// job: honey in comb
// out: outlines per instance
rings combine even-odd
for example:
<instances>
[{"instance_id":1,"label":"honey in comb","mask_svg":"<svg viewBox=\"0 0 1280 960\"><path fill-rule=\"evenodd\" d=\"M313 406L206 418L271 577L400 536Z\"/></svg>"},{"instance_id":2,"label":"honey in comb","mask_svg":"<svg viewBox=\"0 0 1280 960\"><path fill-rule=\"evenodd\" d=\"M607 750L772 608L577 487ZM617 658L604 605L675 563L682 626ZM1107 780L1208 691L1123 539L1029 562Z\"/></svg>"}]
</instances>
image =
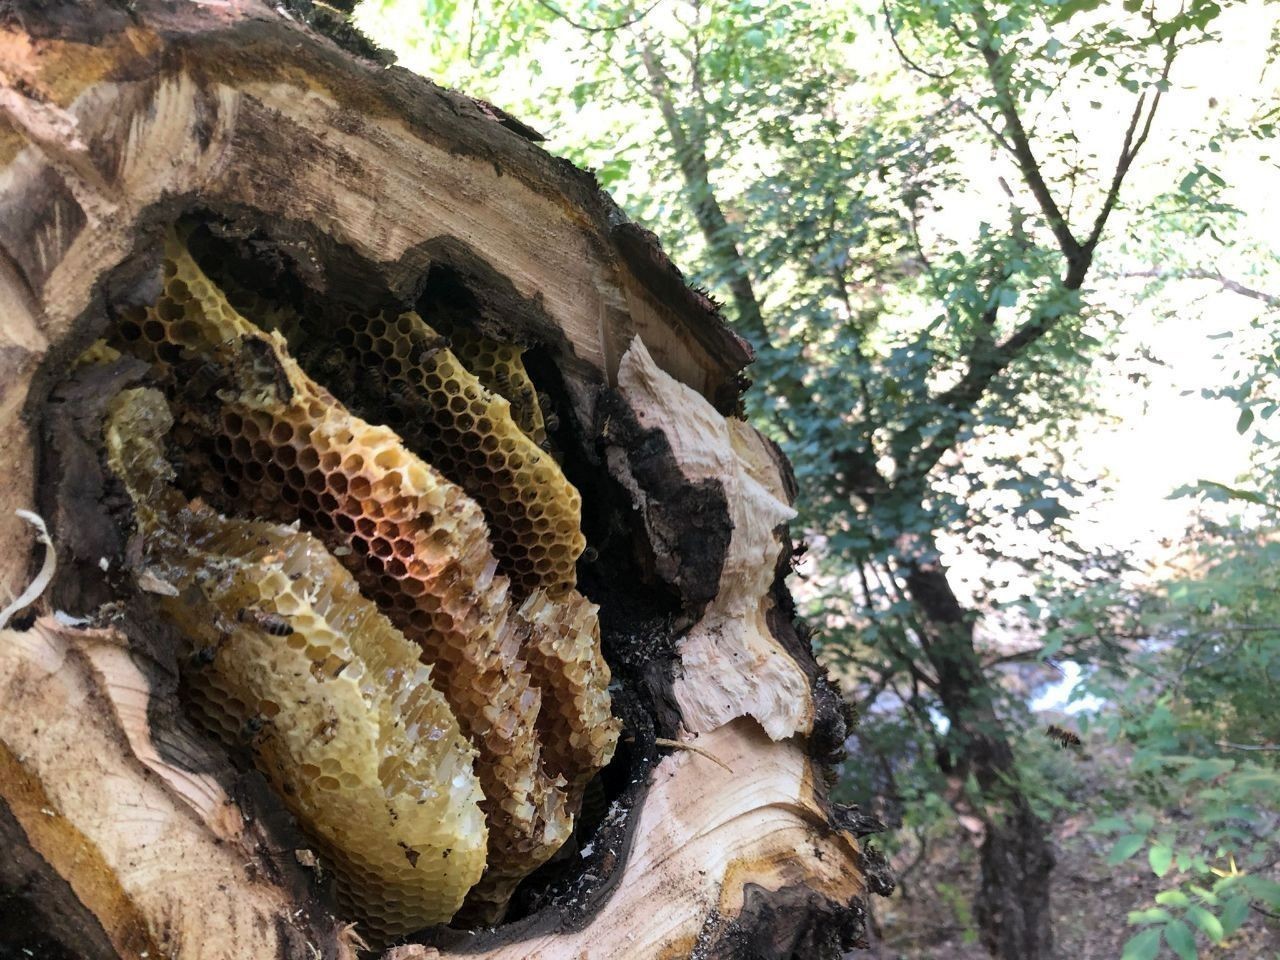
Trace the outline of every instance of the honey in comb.
<instances>
[{"instance_id":1,"label":"honey in comb","mask_svg":"<svg viewBox=\"0 0 1280 960\"><path fill-rule=\"evenodd\" d=\"M198 711L228 740L249 746L255 762L309 834L336 877L339 900L376 936L391 937L450 919L479 878L486 862L487 835L472 747L463 734L446 699L432 685L431 669L418 661L418 650L359 591L352 577L314 538L277 524L224 517L207 506L187 501L172 484L161 447L172 421L164 396L152 388L122 391L112 402L105 431L108 464L130 493L148 570L178 591L155 601L197 648L213 652L184 677Z\"/></svg>"},{"instance_id":2,"label":"honey in comb","mask_svg":"<svg viewBox=\"0 0 1280 960\"><path fill-rule=\"evenodd\" d=\"M512 605L489 544L490 524L471 498L406 449L397 434L354 417L325 390L309 380L288 355L283 338L245 321L194 262L175 234L166 245L164 294L154 306L125 313L113 337L113 345L150 360L180 417L172 435L184 468L209 500L231 512L299 524L336 553L371 599L408 638L419 644L462 729L479 748L477 766L490 833L488 870L468 901L482 917L497 918L513 885L552 854L568 836L581 782L611 755L618 724L590 706L607 697L608 671L599 655L594 609L570 589L544 609L572 621L571 635L594 643L594 657L541 654L533 636L547 637L545 624L535 632ZM596 752L572 752L539 742L540 729L569 730L571 743L595 742ZM576 733L564 718L572 703L586 708ZM573 674L559 684L546 674L548 661ZM288 329L289 316L277 313L278 327ZM593 695L583 698L578 677Z\"/></svg>"}]
</instances>

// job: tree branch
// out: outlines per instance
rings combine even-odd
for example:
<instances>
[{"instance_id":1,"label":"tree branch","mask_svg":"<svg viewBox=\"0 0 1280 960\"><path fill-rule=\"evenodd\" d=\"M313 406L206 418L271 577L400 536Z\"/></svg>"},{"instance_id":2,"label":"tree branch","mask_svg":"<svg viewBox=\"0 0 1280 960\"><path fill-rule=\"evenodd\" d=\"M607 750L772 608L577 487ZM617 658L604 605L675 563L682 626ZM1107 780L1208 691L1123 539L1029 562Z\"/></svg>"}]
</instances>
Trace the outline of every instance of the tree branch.
<instances>
[{"instance_id":1,"label":"tree branch","mask_svg":"<svg viewBox=\"0 0 1280 960\"><path fill-rule=\"evenodd\" d=\"M1139 96L1126 131L1119 158L1107 193L1084 248L1086 262L1083 269L1087 270L1089 261L1101 238L1106 224L1116 204L1120 189L1133 161L1146 142L1177 52L1176 31L1169 39L1165 48L1165 58L1161 74L1140 132L1135 139L1135 133L1142 118L1146 97L1145 93Z\"/></svg>"},{"instance_id":2,"label":"tree branch","mask_svg":"<svg viewBox=\"0 0 1280 960\"><path fill-rule=\"evenodd\" d=\"M1175 34L1166 44L1162 73L1148 107L1145 93L1139 96L1125 134L1117 163L1105 197L1087 240L1082 244L1076 238L1044 178L1021 119L999 55L990 42L990 20L980 6L973 13L982 41L979 47L1009 135L1005 144L1013 155L1026 186L1031 190L1068 264L1061 283L1067 291L1081 290L1107 223L1119 199L1120 190L1135 158L1146 143L1177 51ZM930 471L954 443L961 427L960 417L976 405L994 379L1054 326L1054 319L1033 313L1002 343L996 346L985 340L985 333L993 326L999 306L991 306L985 311L971 351L969 367L959 382L936 397L936 402L950 412L951 420L913 460L912 468L918 475Z\"/></svg>"},{"instance_id":3,"label":"tree branch","mask_svg":"<svg viewBox=\"0 0 1280 960\"><path fill-rule=\"evenodd\" d=\"M749 272L730 225L712 186L702 125L691 131L683 121L673 99L671 82L650 39L643 35L640 39L641 59L649 78L649 88L664 121L696 220L707 244L714 265L724 276L733 297L741 329L761 344L766 338L766 328L761 305L755 293Z\"/></svg>"},{"instance_id":4,"label":"tree branch","mask_svg":"<svg viewBox=\"0 0 1280 960\"><path fill-rule=\"evenodd\" d=\"M662 0L654 0L648 7L625 20L615 24L601 25L592 25L575 20L550 0L535 0L536 3L575 29L587 33L607 33L627 28L640 22L662 2Z\"/></svg>"},{"instance_id":5,"label":"tree branch","mask_svg":"<svg viewBox=\"0 0 1280 960\"><path fill-rule=\"evenodd\" d=\"M982 39L979 48L986 63L988 77L995 92L1000 111L1008 130L1009 148L1024 180L1034 197L1069 265L1073 264L1081 257L1082 247L1073 234L1044 177L1017 108L999 55L991 43L990 22L985 10L979 6L974 10L974 18Z\"/></svg>"},{"instance_id":6,"label":"tree branch","mask_svg":"<svg viewBox=\"0 0 1280 960\"><path fill-rule=\"evenodd\" d=\"M1216 745L1221 747L1245 751L1280 751L1280 744L1243 744L1226 741L1216 741Z\"/></svg>"},{"instance_id":7,"label":"tree branch","mask_svg":"<svg viewBox=\"0 0 1280 960\"><path fill-rule=\"evenodd\" d=\"M1135 271L1127 271L1119 275L1128 278L1150 278L1164 280L1208 280L1216 282L1225 290L1248 298L1257 300L1271 307L1280 307L1280 295L1267 293L1234 280L1217 271L1200 268L1182 271L1154 269Z\"/></svg>"},{"instance_id":8,"label":"tree branch","mask_svg":"<svg viewBox=\"0 0 1280 960\"><path fill-rule=\"evenodd\" d=\"M887 0L882 0L882 9L892 44L903 62L907 67L927 77L937 80L947 80L955 73L954 69L945 74L935 73L919 65L908 56L899 42L893 20Z\"/></svg>"}]
</instances>

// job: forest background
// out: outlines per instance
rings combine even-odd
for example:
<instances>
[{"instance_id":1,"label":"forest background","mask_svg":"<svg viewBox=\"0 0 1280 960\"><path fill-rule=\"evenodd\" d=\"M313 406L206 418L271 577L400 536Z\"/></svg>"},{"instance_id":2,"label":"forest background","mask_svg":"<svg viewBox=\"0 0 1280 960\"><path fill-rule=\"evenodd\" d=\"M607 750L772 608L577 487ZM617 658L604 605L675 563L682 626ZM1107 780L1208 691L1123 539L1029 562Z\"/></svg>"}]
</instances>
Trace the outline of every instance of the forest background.
<instances>
[{"instance_id":1,"label":"forest background","mask_svg":"<svg viewBox=\"0 0 1280 960\"><path fill-rule=\"evenodd\" d=\"M1221 0L882 0L365 0L355 22L411 69L507 110L547 136L552 150L592 169L633 218L655 231L692 280L724 301L728 320L758 350L744 412L792 458L800 484L798 535L807 549L791 581L819 653L862 716L837 791L881 816L900 885L892 899L875 903L871 955L888 958L1280 957L1280 494L1272 481L1280 464L1280 144L1280 4Z\"/></svg>"}]
</instances>

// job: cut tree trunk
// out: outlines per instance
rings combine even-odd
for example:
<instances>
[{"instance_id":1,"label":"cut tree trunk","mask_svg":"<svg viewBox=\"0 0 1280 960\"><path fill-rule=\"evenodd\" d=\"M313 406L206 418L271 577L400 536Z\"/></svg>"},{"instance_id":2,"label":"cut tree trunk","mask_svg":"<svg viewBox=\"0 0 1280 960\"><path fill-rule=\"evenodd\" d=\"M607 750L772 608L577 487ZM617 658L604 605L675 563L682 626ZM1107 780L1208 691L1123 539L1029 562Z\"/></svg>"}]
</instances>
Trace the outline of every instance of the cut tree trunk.
<instances>
[{"instance_id":1,"label":"cut tree trunk","mask_svg":"<svg viewBox=\"0 0 1280 960\"><path fill-rule=\"evenodd\" d=\"M0 7L0 600L38 588L0 633L0 956L240 958L354 956L378 935L335 900L330 870L253 750L258 728L219 740L193 719L187 682L200 656L157 611L172 587L140 563L142 525L103 449L105 417L123 394L150 385L138 362L82 363L86 350L161 295L163 250L175 224L212 237L298 303L367 306L448 317L474 335L522 349L550 452L582 496L577 588L599 608L600 633L620 735L612 762L586 786L572 837L519 886L502 916L462 917L380 942L387 957L834 957L860 939L866 893L889 888L883 862L860 840L878 825L826 798L830 767L846 739L847 712L802 639L786 589L793 480L779 451L733 415L750 351L664 256L653 237L629 222L586 174L540 150L530 129L499 111L393 67L327 7L239 2L79 4L30 0ZM30 511L48 523L50 546L14 511ZM208 383L209 403L226 398L226 383ZM358 381L344 384L353 397L378 392Z\"/></svg>"}]
</instances>

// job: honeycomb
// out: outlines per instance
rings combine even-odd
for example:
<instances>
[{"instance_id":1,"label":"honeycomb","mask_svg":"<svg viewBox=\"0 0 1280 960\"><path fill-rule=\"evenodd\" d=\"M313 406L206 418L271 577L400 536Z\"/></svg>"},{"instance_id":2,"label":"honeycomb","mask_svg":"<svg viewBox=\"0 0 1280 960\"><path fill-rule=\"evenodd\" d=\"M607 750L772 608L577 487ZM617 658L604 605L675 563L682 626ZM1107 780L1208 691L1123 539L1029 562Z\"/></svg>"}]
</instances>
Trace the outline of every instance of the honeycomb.
<instances>
[{"instance_id":1,"label":"honeycomb","mask_svg":"<svg viewBox=\"0 0 1280 960\"><path fill-rule=\"evenodd\" d=\"M262 328L281 331L308 373L334 366L333 346L346 359L348 371L359 371L359 398L347 398L358 415L381 411L408 448L461 487L482 506L500 566L521 598L542 586L557 595L573 588L576 582L576 562L586 546L580 528L581 498L548 451L544 420L537 393L525 369L520 347L496 342L444 318L437 320L444 337L414 312L369 314L349 309L299 315L287 306L246 287L208 239L198 236L193 258L209 267L231 306Z\"/></svg>"},{"instance_id":2,"label":"honeycomb","mask_svg":"<svg viewBox=\"0 0 1280 960\"><path fill-rule=\"evenodd\" d=\"M612 758L619 723L612 718L608 686L611 676L600 652L598 608L575 591L561 602L552 601L545 591L535 591L515 612L529 633L524 649L531 677L549 699L538 721L543 725L544 758L549 769L567 780L572 796L579 797L589 778Z\"/></svg>"},{"instance_id":3,"label":"honeycomb","mask_svg":"<svg viewBox=\"0 0 1280 960\"><path fill-rule=\"evenodd\" d=\"M185 675L196 706L229 741L247 743L259 768L310 833L336 875L339 898L383 936L394 936L451 918L484 869L487 837L472 747L462 733L447 701L432 685L431 668L418 662L418 650L360 593L351 575L313 538L282 525L224 517L200 502L188 502L172 484L162 445L173 421L163 395L152 388L124 391L113 400L105 430L108 464L129 490L145 548L143 568L171 588L173 596L159 595L158 606L194 643L196 667Z\"/></svg>"},{"instance_id":4,"label":"honeycomb","mask_svg":"<svg viewBox=\"0 0 1280 960\"><path fill-rule=\"evenodd\" d=\"M147 360L176 417L167 448L186 487L226 513L295 525L315 538L432 667L431 676L477 753L475 763L489 835L486 872L467 897L468 914L487 921L499 918L516 883L553 854L569 835L584 783L611 757L619 723L609 715L608 669L600 655L596 609L573 589L573 563L582 548L578 495L551 461L514 424L506 401L489 393L470 375L416 315L362 318L340 328L383 375L400 365L387 419L421 441L418 448L449 466L490 510L489 518L468 492L410 451L397 433L354 416L290 357L281 332L300 330L298 318L268 301L252 303L237 290L237 301L277 330L265 331L243 317L195 263L176 231L166 241L164 292L154 306L125 311L110 338L110 346ZM498 566L496 544L524 543L530 576L516 598ZM350 897L369 915L382 894L364 872L361 890ZM427 443L399 411L411 410L436 432Z\"/></svg>"},{"instance_id":5,"label":"honeycomb","mask_svg":"<svg viewBox=\"0 0 1280 960\"><path fill-rule=\"evenodd\" d=\"M460 485L480 504L491 528L495 554L517 593L522 597L541 587L558 595L573 588L576 581L576 562L586 545L580 530L580 497L552 457L516 425L509 401L485 388L461 363L444 340L415 313L370 316L350 310L336 333L341 347L369 378L365 386L388 411L388 422L411 448Z\"/></svg>"},{"instance_id":6,"label":"honeycomb","mask_svg":"<svg viewBox=\"0 0 1280 960\"><path fill-rule=\"evenodd\" d=\"M546 425L538 394L523 362L523 350L514 344L501 343L444 318L434 320L437 331L449 339L452 351L463 366L473 374L486 389L504 398L510 403L512 416L522 432L541 448L547 440Z\"/></svg>"}]
</instances>

